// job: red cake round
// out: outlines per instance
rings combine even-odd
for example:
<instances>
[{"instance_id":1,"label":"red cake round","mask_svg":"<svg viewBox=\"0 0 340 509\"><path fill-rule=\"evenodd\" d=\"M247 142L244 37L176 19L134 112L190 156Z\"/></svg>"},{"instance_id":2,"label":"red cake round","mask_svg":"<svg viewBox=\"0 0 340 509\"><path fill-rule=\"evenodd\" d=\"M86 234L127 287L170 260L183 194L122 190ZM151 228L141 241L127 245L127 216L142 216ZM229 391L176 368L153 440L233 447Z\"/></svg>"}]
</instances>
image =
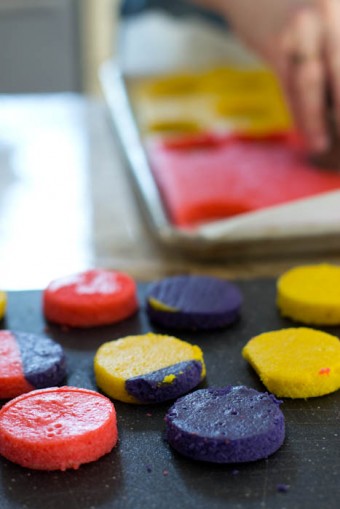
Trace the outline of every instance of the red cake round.
<instances>
[{"instance_id":1,"label":"red cake round","mask_svg":"<svg viewBox=\"0 0 340 509\"><path fill-rule=\"evenodd\" d=\"M24 467L40 470L65 470L70 468L77 469L81 464L94 461L111 451L117 441L118 437L115 408L110 400L97 392L73 387L64 387L38 390L19 396L8 403L0 410L0 454L9 460Z\"/></svg>"},{"instance_id":2,"label":"red cake round","mask_svg":"<svg viewBox=\"0 0 340 509\"><path fill-rule=\"evenodd\" d=\"M138 307L136 284L130 276L124 273L111 270L93 269L52 281L45 290L43 294L43 312L48 321L71 327L92 327L111 324L123 320L137 311Z\"/></svg>"}]
</instances>

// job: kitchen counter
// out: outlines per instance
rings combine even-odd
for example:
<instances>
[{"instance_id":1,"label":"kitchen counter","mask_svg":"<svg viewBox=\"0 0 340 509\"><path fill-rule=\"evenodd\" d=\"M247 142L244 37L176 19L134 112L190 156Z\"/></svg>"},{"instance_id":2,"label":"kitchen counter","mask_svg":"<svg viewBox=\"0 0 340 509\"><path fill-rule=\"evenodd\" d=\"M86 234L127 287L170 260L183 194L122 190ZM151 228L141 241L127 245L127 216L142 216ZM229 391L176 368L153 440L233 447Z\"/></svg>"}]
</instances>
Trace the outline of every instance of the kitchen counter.
<instances>
[{"instance_id":1,"label":"kitchen counter","mask_svg":"<svg viewBox=\"0 0 340 509\"><path fill-rule=\"evenodd\" d=\"M57 94L59 95L0 96L0 282L2 288L11 290L42 288L53 278L94 266L124 270L142 281L169 274L183 272L201 272L229 277L275 276L293 264L323 261L340 263L340 253L330 251L321 257L305 255L297 259L284 257L268 258L223 259L218 261L199 261L162 248L149 232L128 178L124 162L113 132L105 103L74 94Z\"/></svg>"}]
</instances>

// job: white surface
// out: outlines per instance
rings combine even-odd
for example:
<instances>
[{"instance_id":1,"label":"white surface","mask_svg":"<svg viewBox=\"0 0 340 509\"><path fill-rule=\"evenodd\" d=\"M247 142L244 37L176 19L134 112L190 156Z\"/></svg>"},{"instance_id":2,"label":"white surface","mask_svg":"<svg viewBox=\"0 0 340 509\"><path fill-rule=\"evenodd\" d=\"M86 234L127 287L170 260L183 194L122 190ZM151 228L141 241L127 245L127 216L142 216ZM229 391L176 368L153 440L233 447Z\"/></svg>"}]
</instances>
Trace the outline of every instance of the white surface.
<instances>
[{"instance_id":1,"label":"white surface","mask_svg":"<svg viewBox=\"0 0 340 509\"><path fill-rule=\"evenodd\" d=\"M228 220L212 223L202 227L198 230L205 238L228 237L237 240L266 238L271 239L284 238L291 234L298 235L302 238L307 235L313 235L317 236L326 232L333 233L340 236L340 190L335 192L327 193L311 198L300 200L286 205L278 206L263 210L254 212L250 214L245 214Z\"/></svg>"},{"instance_id":2,"label":"white surface","mask_svg":"<svg viewBox=\"0 0 340 509\"><path fill-rule=\"evenodd\" d=\"M102 101L90 99L72 94L52 94L54 95L0 96L0 289L15 290L44 288L52 280L94 267L117 269L147 277L158 268L167 266L167 258L162 258L159 249L146 230L123 164L108 117L106 106ZM170 262L176 264L175 256L169 255Z\"/></svg>"},{"instance_id":3,"label":"white surface","mask_svg":"<svg viewBox=\"0 0 340 509\"><path fill-rule=\"evenodd\" d=\"M91 264L92 258L89 229L91 212L88 199L89 177L84 170L88 156L87 151L87 134L85 125L80 121L86 114L84 103L79 99L64 96L56 97L47 96L39 101L33 96L29 98L1 97L0 102L0 285L3 289L13 288L35 288L45 286L52 278L85 268Z\"/></svg>"},{"instance_id":4,"label":"white surface","mask_svg":"<svg viewBox=\"0 0 340 509\"><path fill-rule=\"evenodd\" d=\"M223 64L227 61L234 64L259 65L259 60L237 41L232 34L214 26L200 18L196 17L174 18L163 13L150 11L125 21L120 28L119 47L119 62L125 73L135 75L146 75L156 73L164 73L184 69Z\"/></svg>"}]
</instances>

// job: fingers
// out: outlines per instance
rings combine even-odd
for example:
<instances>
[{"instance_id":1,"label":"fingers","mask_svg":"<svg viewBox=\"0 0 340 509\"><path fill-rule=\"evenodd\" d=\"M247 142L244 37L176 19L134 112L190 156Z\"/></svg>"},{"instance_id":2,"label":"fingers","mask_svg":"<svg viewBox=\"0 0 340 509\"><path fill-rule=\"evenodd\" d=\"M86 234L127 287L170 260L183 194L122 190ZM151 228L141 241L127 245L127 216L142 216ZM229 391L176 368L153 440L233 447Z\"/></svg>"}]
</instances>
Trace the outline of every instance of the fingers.
<instances>
[{"instance_id":1,"label":"fingers","mask_svg":"<svg viewBox=\"0 0 340 509\"><path fill-rule=\"evenodd\" d=\"M325 92L326 82L326 70L323 55L323 33L321 20L316 10L312 8L305 8L296 12L281 39L283 59L281 61L281 73L283 81L292 109L298 127L305 137L311 151L320 152L327 149L329 141L326 118L326 96Z\"/></svg>"}]
</instances>

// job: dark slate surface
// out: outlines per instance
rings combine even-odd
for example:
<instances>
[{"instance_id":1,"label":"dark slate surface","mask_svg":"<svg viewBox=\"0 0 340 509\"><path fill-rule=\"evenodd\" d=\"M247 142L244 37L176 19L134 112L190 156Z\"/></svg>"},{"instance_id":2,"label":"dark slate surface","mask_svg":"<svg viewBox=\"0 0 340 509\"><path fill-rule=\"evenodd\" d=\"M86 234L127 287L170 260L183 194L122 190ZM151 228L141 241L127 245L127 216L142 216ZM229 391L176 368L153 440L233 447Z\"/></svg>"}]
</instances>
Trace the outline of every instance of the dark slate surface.
<instances>
[{"instance_id":1,"label":"dark slate surface","mask_svg":"<svg viewBox=\"0 0 340 509\"><path fill-rule=\"evenodd\" d=\"M0 458L0 509L58 509L62 508L83 509L164 509L169 508L222 509L285 509L337 509L340 505L340 492L339 488L340 468L339 440L340 432L340 391L334 394L309 400L285 400L281 408L286 418L287 436L283 447L268 459L254 463L228 466L197 463L180 456L170 448L163 438L165 412L172 403L156 406L134 406L116 402L120 437L119 445L114 451L97 462L83 466L77 471L43 473L22 468ZM248 385L258 390L265 390L256 375L241 357L241 349L250 337L262 332L295 325L280 317L275 306L275 281L270 279L238 282L245 298L241 319L231 327L218 332L188 333L176 334L180 338L194 342L203 349L207 366L207 381L200 386ZM68 360L68 385L95 389L92 365L94 353L102 342L127 335L160 330L150 324L143 309L145 285L140 285L141 312L130 319L115 326L85 331L78 330L68 331L49 326L47 335L63 344ZM10 292L7 318L0 324L4 328L38 333L45 332L46 325L41 314L40 292ZM329 328L327 331L340 336L340 328Z\"/></svg>"}]
</instances>

